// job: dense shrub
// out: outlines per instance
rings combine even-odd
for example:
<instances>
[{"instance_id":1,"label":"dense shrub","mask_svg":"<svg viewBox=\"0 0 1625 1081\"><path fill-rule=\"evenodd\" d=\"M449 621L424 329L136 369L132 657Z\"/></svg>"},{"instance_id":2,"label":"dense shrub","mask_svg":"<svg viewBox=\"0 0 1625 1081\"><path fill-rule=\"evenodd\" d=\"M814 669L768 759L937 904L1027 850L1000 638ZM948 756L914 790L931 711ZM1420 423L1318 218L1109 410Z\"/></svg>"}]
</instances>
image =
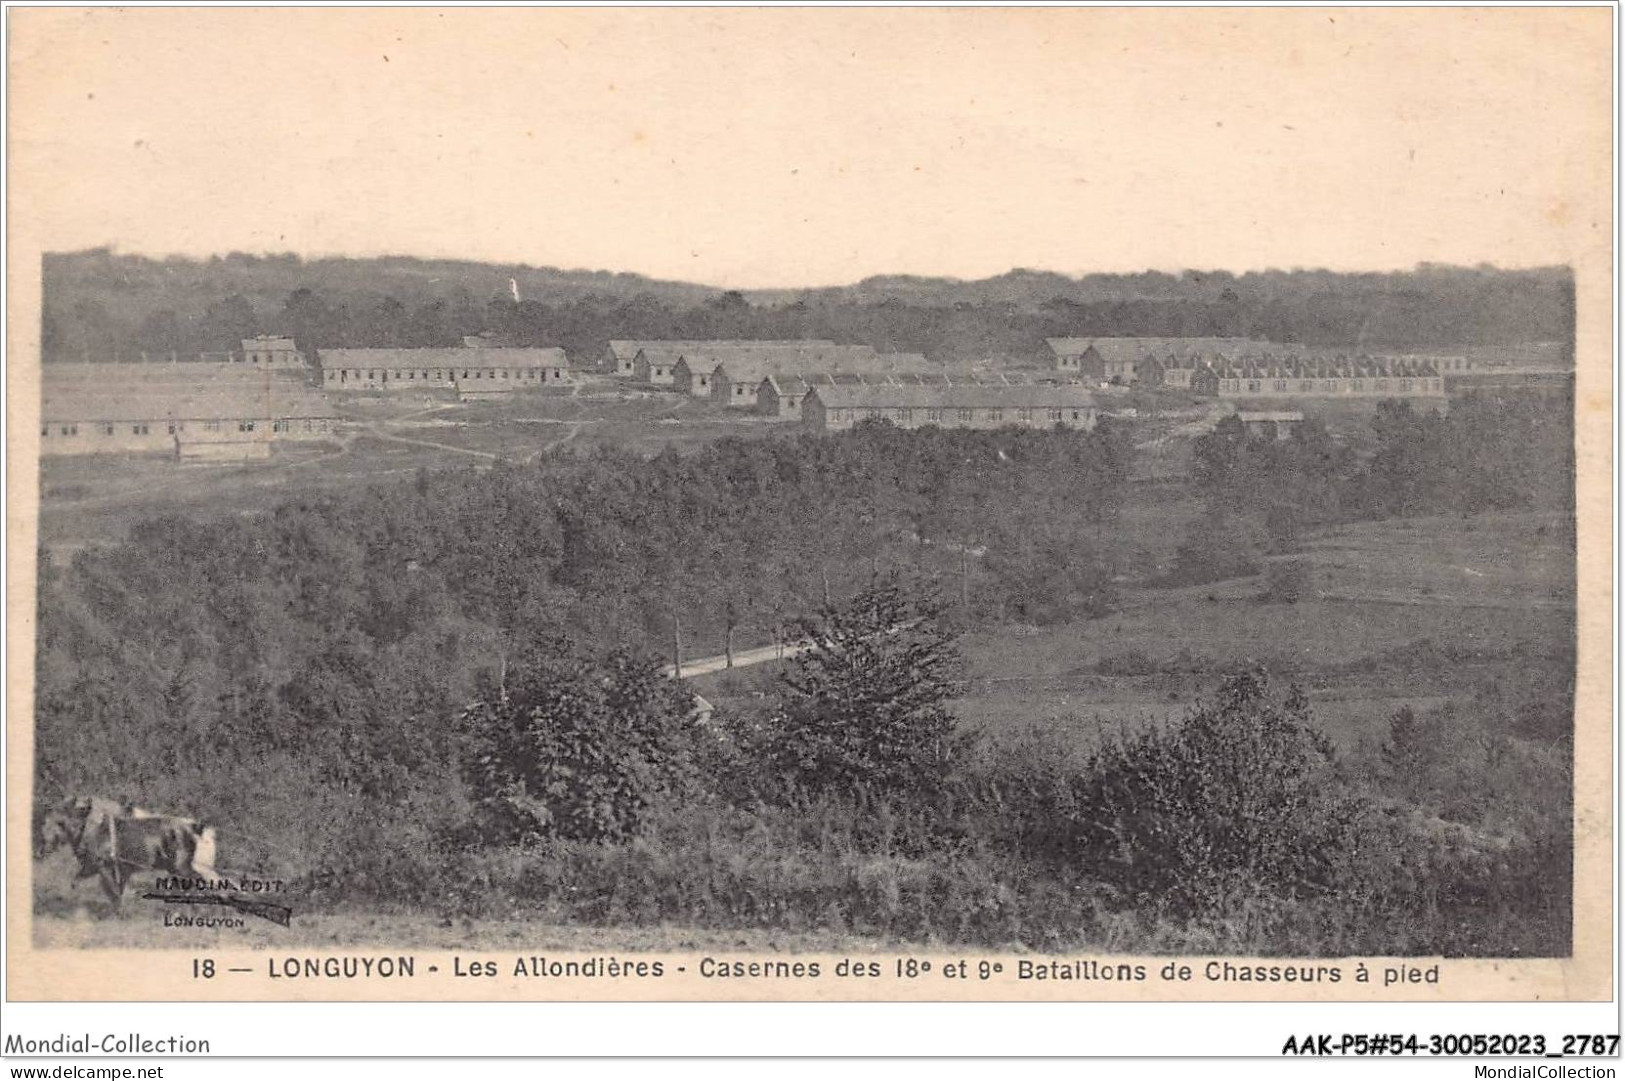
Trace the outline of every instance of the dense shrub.
<instances>
[{"instance_id":1,"label":"dense shrub","mask_svg":"<svg viewBox=\"0 0 1625 1081\"><path fill-rule=\"evenodd\" d=\"M1118 866L1081 857L1096 840L1090 759L1051 731L1035 729L978 748L933 800L906 800L830 792L773 803L669 802L651 810L638 837L617 844L547 838L532 845L491 848L454 864L467 889L454 895L472 912L487 915L536 913L550 920L606 925L760 928L895 940L1151 953L1207 952L1264 955L1433 954L1491 956L1554 956L1567 949L1568 844L1560 830L1492 844L1388 800L1365 806L1335 778L1294 817L1291 800L1279 800L1252 825L1215 815L1195 859L1215 859L1232 873L1211 879L1176 863L1170 837L1146 814L1140 828L1116 831L1136 863L1167 870L1173 904L1136 892ZM1332 842L1324 869L1306 852L1318 839ZM1348 811L1345 829L1324 829L1340 807ZM1213 841L1232 824L1240 837L1232 846Z\"/></svg>"},{"instance_id":2,"label":"dense shrub","mask_svg":"<svg viewBox=\"0 0 1625 1081\"><path fill-rule=\"evenodd\" d=\"M514 683L466 709L463 719L472 739L467 769L484 838L495 841L520 841L548 835L585 840L620 840L636 834L651 803L686 794L695 788L694 757L699 734L691 718L692 698L682 686L665 677L654 664L618 651L601 663L561 653L544 657L521 668Z\"/></svg>"},{"instance_id":3,"label":"dense shrub","mask_svg":"<svg viewBox=\"0 0 1625 1081\"><path fill-rule=\"evenodd\" d=\"M1214 704L1199 708L1174 729L1153 729L1103 745L1077 783L1076 803L1083 833L1074 858L1121 894L1131 905L1184 917L1223 910L1234 898L1262 889L1286 896L1323 894L1342 886L1361 826L1365 805L1337 780L1329 743L1310 722L1306 699L1295 688L1281 704L1270 700L1267 676L1260 671L1228 679Z\"/></svg>"},{"instance_id":4,"label":"dense shrub","mask_svg":"<svg viewBox=\"0 0 1625 1081\"><path fill-rule=\"evenodd\" d=\"M1573 776L1566 744L1529 739L1518 731L1518 715L1498 715L1480 703L1461 705L1450 703L1424 711L1402 706L1390 719L1388 736L1381 746L1382 788L1411 806L1449 821L1483 828L1500 837L1512 831L1542 830L1550 823L1566 821ZM1541 793L1544 804L1532 798L1532 793Z\"/></svg>"},{"instance_id":5,"label":"dense shrub","mask_svg":"<svg viewBox=\"0 0 1625 1081\"><path fill-rule=\"evenodd\" d=\"M1112 610L1117 599L1106 564L1076 538L1025 538L1011 540L984 558L988 579L981 592L979 607L995 619L1010 620L1041 627L1101 616Z\"/></svg>"},{"instance_id":6,"label":"dense shrub","mask_svg":"<svg viewBox=\"0 0 1625 1081\"><path fill-rule=\"evenodd\" d=\"M1216 508L1193 522L1187 531L1186 538L1177 549L1167 584L1196 585L1258 574L1261 558L1268 545L1263 529L1250 519Z\"/></svg>"}]
</instances>

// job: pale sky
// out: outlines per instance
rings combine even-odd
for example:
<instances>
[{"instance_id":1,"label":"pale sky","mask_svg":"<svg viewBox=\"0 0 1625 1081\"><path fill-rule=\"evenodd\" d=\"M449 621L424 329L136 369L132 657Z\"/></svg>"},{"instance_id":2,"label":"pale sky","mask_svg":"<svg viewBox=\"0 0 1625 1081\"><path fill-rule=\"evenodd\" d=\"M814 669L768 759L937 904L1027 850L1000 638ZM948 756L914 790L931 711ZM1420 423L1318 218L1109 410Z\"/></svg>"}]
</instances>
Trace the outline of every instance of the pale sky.
<instances>
[{"instance_id":1,"label":"pale sky","mask_svg":"<svg viewBox=\"0 0 1625 1081\"><path fill-rule=\"evenodd\" d=\"M879 272L981 277L1019 266L1065 272L1287 267L1398 269L1420 262L1560 264L1609 225L1592 198L1610 166L1611 11L1599 9L1014 10L11 10L12 227L50 251L104 245L134 253L408 254L622 271L736 287L842 284Z\"/></svg>"}]
</instances>

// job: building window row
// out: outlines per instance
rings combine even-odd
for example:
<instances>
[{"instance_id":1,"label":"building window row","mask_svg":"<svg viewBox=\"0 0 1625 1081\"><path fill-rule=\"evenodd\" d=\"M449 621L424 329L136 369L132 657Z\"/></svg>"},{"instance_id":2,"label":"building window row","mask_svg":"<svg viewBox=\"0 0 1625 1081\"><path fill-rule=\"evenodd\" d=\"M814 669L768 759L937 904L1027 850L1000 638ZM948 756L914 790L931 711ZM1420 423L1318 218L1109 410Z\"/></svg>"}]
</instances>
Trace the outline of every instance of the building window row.
<instances>
[{"instance_id":1,"label":"building window row","mask_svg":"<svg viewBox=\"0 0 1625 1081\"><path fill-rule=\"evenodd\" d=\"M1296 382L1296 390L1305 393L1319 392L1365 391L1368 379L1345 377L1317 379L1301 379ZM1383 392L1391 388L1404 393L1425 390L1442 390L1442 378L1406 378L1377 378L1369 381L1373 389ZM1217 381L1220 391L1258 393L1263 390L1264 381L1259 379L1240 379L1228 378ZM1285 379L1271 379L1271 390L1289 392L1293 389L1293 384Z\"/></svg>"},{"instance_id":2,"label":"building window row","mask_svg":"<svg viewBox=\"0 0 1625 1081\"><path fill-rule=\"evenodd\" d=\"M55 426L57 437L73 437L79 435L79 426L75 424L54 425L47 423L41 425L41 438L51 438ZM272 421L272 431L279 433L293 432L295 423L292 419L278 419ZM133 422L130 426L130 434L137 436L152 435L151 422ZM325 420L306 419L303 426L306 432L327 431L329 426ZM250 419L237 420L237 431L245 433L255 432L258 421ZM186 431L186 423L171 421L165 424L165 433L172 436ZM101 422L97 426L100 436L109 437L117 434L117 424ZM221 421L205 421L202 426L205 431L216 432L221 430Z\"/></svg>"},{"instance_id":3,"label":"building window row","mask_svg":"<svg viewBox=\"0 0 1625 1081\"><path fill-rule=\"evenodd\" d=\"M826 409L826 420L832 424L842 424L870 417L886 417L902 423L912 423L916 418L916 410L904 407L895 408L877 407L839 407ZM1068 411L1072 421L1082 421L1081 410L1067 410L1063 408L1048 408L1041 411L1030 408L1017 408L1013 419L1022 423L1032 423L1039 414L1045 415L1050 422L1060 423L1068 419ZM979 411L975 408L956 408L951 411L955 420L963 425L976 422ZM922 423L940 424L948 410L938 407L919 410L923 417ZM980 413L985 421L999 423L1005 422L1007 411L1001 408L983 408Z\"/></svg>"}]
</instances>

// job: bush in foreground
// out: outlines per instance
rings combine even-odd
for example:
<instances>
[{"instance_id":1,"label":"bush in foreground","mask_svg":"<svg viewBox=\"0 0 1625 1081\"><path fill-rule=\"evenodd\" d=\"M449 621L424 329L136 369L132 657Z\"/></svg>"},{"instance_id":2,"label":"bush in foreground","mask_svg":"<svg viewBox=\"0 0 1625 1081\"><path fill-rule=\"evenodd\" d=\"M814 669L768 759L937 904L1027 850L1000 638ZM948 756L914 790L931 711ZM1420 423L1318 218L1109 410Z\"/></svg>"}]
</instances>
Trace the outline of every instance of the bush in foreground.
<instances>
[{"instance_id":1,"label":"bush in foreground","mask_svg":"<svg viewBox=\"0 0 1625 1081\"><path fill-rule=\"evenodd\" d=\"M696 786L694 763L698 734L691 720L692 697L681 685L665 677L654 664L617 651L598 663L564 653L523 667L514 686L501 688L465 710L463 719L471 744L466 770L477 806L477 830L486 841L523 841L549 836L586 840L623 840L637 833L652 803L690 793Z\"/></svg>"},{"instance_id":2,"label":"bush in foreground","mask_svg":"<svg viewBox=\"0 0 1625 1081\"><path fill-rule=\"evenodd\" d=\"M1183 918L1223 911L1232 900L1263 890L1286 897L1325 895L1346 884L1368 809L1335 775L1331 745L1311 723L1307 701L1295 687L1281 703L1271 700L1267 675L1261 670L1228 679L1214 704L1198 708L1177 729L1153 729L1103 745L1075 783L1079 842L1071 858L1119 893L1129 906Z\"/></svg>"}]
</instances>

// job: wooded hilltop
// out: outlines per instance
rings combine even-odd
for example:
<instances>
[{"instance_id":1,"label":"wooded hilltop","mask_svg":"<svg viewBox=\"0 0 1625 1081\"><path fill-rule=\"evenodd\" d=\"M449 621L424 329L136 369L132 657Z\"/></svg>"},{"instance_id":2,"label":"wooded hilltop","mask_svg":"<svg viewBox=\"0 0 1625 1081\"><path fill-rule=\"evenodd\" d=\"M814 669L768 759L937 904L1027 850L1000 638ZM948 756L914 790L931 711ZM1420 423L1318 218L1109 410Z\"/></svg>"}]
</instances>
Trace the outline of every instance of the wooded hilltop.
<instances>
[{"instance_id":1,"label":"wooded hilltop","mask_svg":"<svg viewBox=\"0 0 1625 1081\"><path fill-rule=\"evenodd\" d=\"M1321 270L1064 275L1018 269L981 281L888 276L830 289L731 291L634 275L401 257L303 259L296 255L231 254L204 260L127 255L95 250L45 255L42 355L48 362L178 357L237 348L242 339L262 333L291 335L305 348L453 346L468 334L492 332L515 346L563 346L578 366L597 360L609 339L823 338L950 361L996 357L1042 361L1047 337L1074 335L1241 336L1318 346L1401 349L1573 340L1573 277L1568 268L1496 269L1424 265L1409 271L1352 274Z\"/></svg>"}]
</instances>

